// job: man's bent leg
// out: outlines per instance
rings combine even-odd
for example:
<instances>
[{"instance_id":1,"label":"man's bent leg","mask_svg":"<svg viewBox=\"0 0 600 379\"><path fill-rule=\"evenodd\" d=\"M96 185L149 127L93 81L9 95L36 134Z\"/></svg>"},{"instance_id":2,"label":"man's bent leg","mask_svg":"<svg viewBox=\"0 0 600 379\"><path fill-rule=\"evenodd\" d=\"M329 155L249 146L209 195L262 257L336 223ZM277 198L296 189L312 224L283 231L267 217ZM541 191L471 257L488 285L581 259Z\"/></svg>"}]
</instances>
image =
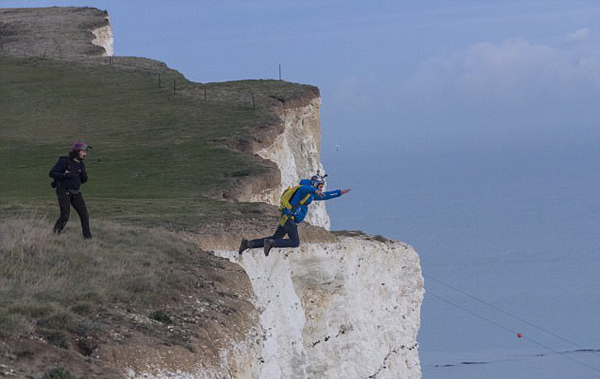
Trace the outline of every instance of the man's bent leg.
<instances>
[{"instance_id":1,"label":"man's bent leg","mask_svg":"<svg viewBox=\"0 0 600 379\"><path fill-rule=\"evenodd\" d=\"M256 239L249 241L249 244L250 248L259 248L264 247L264 240L267 239L279 239L285 236L286 232L286 229L280 225L279 224L275 232L272 236L258 239Z\"/></svg>"},{"instance_id":2,"label":"man's bent leg","mask_svg":"<svg viewBox=\"0 0 600 379\"><path fill-rule=\"evenodd\" d=\"M296 222L290 219L288 219L283 228L285 232L288 235L289 239L274 238L275 236L271 237L272 243L272 247L290 247L294 248L300 246L300 240Z\"/></svg>"}]
</instances>

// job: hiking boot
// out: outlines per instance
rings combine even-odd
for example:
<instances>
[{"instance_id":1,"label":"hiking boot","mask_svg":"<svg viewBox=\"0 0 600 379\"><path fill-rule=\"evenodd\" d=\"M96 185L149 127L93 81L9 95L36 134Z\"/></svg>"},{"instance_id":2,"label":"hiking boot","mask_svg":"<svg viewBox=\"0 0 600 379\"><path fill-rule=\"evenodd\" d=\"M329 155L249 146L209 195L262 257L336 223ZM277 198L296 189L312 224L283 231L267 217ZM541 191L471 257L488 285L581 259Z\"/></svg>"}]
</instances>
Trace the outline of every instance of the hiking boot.
<instances>
[{"instance_id":1,"label":"hiking boot","mask_svg":"<svg viewBox=\"0 0 600 379\"><path fill-rule=\"evenodd\" d=\"M246 250L250 248L249 241L246 239L242 239L238 252L239 252L239 255L243 255L241 254Z\"/></svg>"},{"instance_id":2,"label":"hiking boot","mask_svg":"<svg viewBox=\"0 0 600 379\"><path fill-rule=\"evenodd\" d=\"M271 249L272 249L273 245L273 240L271 239L265 239L264 242L264 253L266 257L268 257Z\"/></svg>"}]
</instances>

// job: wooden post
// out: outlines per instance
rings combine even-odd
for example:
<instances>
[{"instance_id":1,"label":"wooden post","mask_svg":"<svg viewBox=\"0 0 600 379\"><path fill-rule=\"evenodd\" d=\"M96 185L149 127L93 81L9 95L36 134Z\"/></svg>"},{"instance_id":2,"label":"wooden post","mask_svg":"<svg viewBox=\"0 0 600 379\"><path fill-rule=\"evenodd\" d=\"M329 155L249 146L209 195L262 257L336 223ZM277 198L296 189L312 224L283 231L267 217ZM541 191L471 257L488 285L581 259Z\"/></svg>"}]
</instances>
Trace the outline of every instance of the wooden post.
<instances>
[{"instance_id":1,"label":"wooden post","mask_svg":"<svg viewBox=\"0 0 600 379\"><path fill-rule=\"evenodd\" d=\"M281 69L281 64L279 64L279 78L280 82L282 80Z\"/></svg>"},{"instance_id":2,"label":"wooden post","mask_svg":"<svg viewBox=\"0 0 600 379\"><path fill-rule=\"evenodd\" d=\"M173 92L175 95L176 91L176 81L174 78L173 83Z\"/></svg>"},{"instance_id":3,"label":"wooden post","mask_svg":"<svg viewBox=\"0 0 600 379\"><path fill-rule=\"evenodd\" d=\"M203 87L204 91L204 99L206 102L207 98L207 92L206 87Z\"/></svg>"},{"instance_id":4,"label":"wooden post","mask_svg":"<svg viewBox=\"0 0 600 379\"><path fill-rule=\"evenodd\" d=\"M253 108L255 111L256 107L254 93L252 93L252 98Z\"/></svg>"},{"instance_id":5,"label":"wooden post","mask_svg":"<svg viewBox=\"0 0 600 379\"><path fill-rule=\"evenodd\" d=\"M158 88L161 88L161 75L159 72L158 77Z\"/></svg>"}]
</instances>

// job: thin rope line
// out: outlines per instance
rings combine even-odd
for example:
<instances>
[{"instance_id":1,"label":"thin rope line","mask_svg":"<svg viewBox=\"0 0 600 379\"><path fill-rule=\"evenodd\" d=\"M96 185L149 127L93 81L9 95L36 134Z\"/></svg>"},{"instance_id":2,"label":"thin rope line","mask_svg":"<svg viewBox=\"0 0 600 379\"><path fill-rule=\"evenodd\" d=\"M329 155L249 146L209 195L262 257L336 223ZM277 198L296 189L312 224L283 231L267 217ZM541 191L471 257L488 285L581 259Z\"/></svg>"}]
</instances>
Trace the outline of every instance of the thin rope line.
<instances>
[{"instance_id":1,"label":"thin rope line","mask_svg":"<svg viewBox=\"0 0 600 379\"><path fill-rule=\"evenodd\" d=\"M546 329L538 326L518 316L504 310L472 295L457 288L438 279L432 277L429 275L422 274L426 277L450 288L468 297L473 299L494 309L529 325L537 329L555 337L566 342L567 342L580 349L586 350L588 349L574 342L569 340ZM595 354L600 356L600 353L593 351L591 351Z\"/></svg>"},{"instance_id":2,"label":"thin rope line","mask_svg":"<svg viewBox=\"0 0 600 379\"><path fill-rule=\"evenodd\" d=\"M426 293L435 297L464 311L470 314L496 326L512 334L516 334L516 332L496 322L478 314L467 309L451 301L445 299L435 294L428 290ZM600 373L600 369L596 368L567 355L564 353L553 349L530 338L526 337L522 337L529 341L534 343L553 352L562 356L599 373Z\"/></svg>"}]
</instances>

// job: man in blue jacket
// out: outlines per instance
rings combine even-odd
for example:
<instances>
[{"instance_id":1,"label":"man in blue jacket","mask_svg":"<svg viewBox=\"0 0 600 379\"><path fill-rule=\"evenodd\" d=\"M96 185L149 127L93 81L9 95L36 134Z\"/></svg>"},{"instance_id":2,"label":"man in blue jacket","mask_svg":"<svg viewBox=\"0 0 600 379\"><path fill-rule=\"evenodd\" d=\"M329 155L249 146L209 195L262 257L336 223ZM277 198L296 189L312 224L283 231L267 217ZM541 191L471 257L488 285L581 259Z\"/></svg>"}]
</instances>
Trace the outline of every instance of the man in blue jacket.
<instances>
[{"instance_id":1,"label":"man in blue jacket","mask_svg":"<svg viewBox=\"0 0 600 379\"><path fill-rule=\"evenodd\" d=\"M74 207L80 218L84 239L92 239L89 224L89 216L85 202L80 190L81 184L85 183L88 179L86 169L83 161L87 158L87 150L92 148L85 143L79 141L74 143L68 156L61 156L48 175L54 179L52 186L56 188L60 212L60 217L56 222L53 229L54 233L61 233L68 221L70 213L70 206Z\"/></svg>"},{"instance_id":2,"label":"man in blue jacket","mask_svg":"<svg viewBox=\"0 0 600 379\"><path fill-rule=\"evenodd\" d=\"M242 254L246 249L263 247L265 256L269 256L270 250L274 247L289 247L294 248L300 246L300 240L297 228L297 225L303 221L308 211L308 207L313 200L322 201L338 197L349 192L351 189L323 192L325 182L323 177L318 174L309 179L300 180L300 186L290 200L291 209L286 208L282 211L282 215L281 221L273 235L269 237L251 240L242 239L238 254ZM289 238L283 239L286 234Z\"/></svg>"}]
</instances>

